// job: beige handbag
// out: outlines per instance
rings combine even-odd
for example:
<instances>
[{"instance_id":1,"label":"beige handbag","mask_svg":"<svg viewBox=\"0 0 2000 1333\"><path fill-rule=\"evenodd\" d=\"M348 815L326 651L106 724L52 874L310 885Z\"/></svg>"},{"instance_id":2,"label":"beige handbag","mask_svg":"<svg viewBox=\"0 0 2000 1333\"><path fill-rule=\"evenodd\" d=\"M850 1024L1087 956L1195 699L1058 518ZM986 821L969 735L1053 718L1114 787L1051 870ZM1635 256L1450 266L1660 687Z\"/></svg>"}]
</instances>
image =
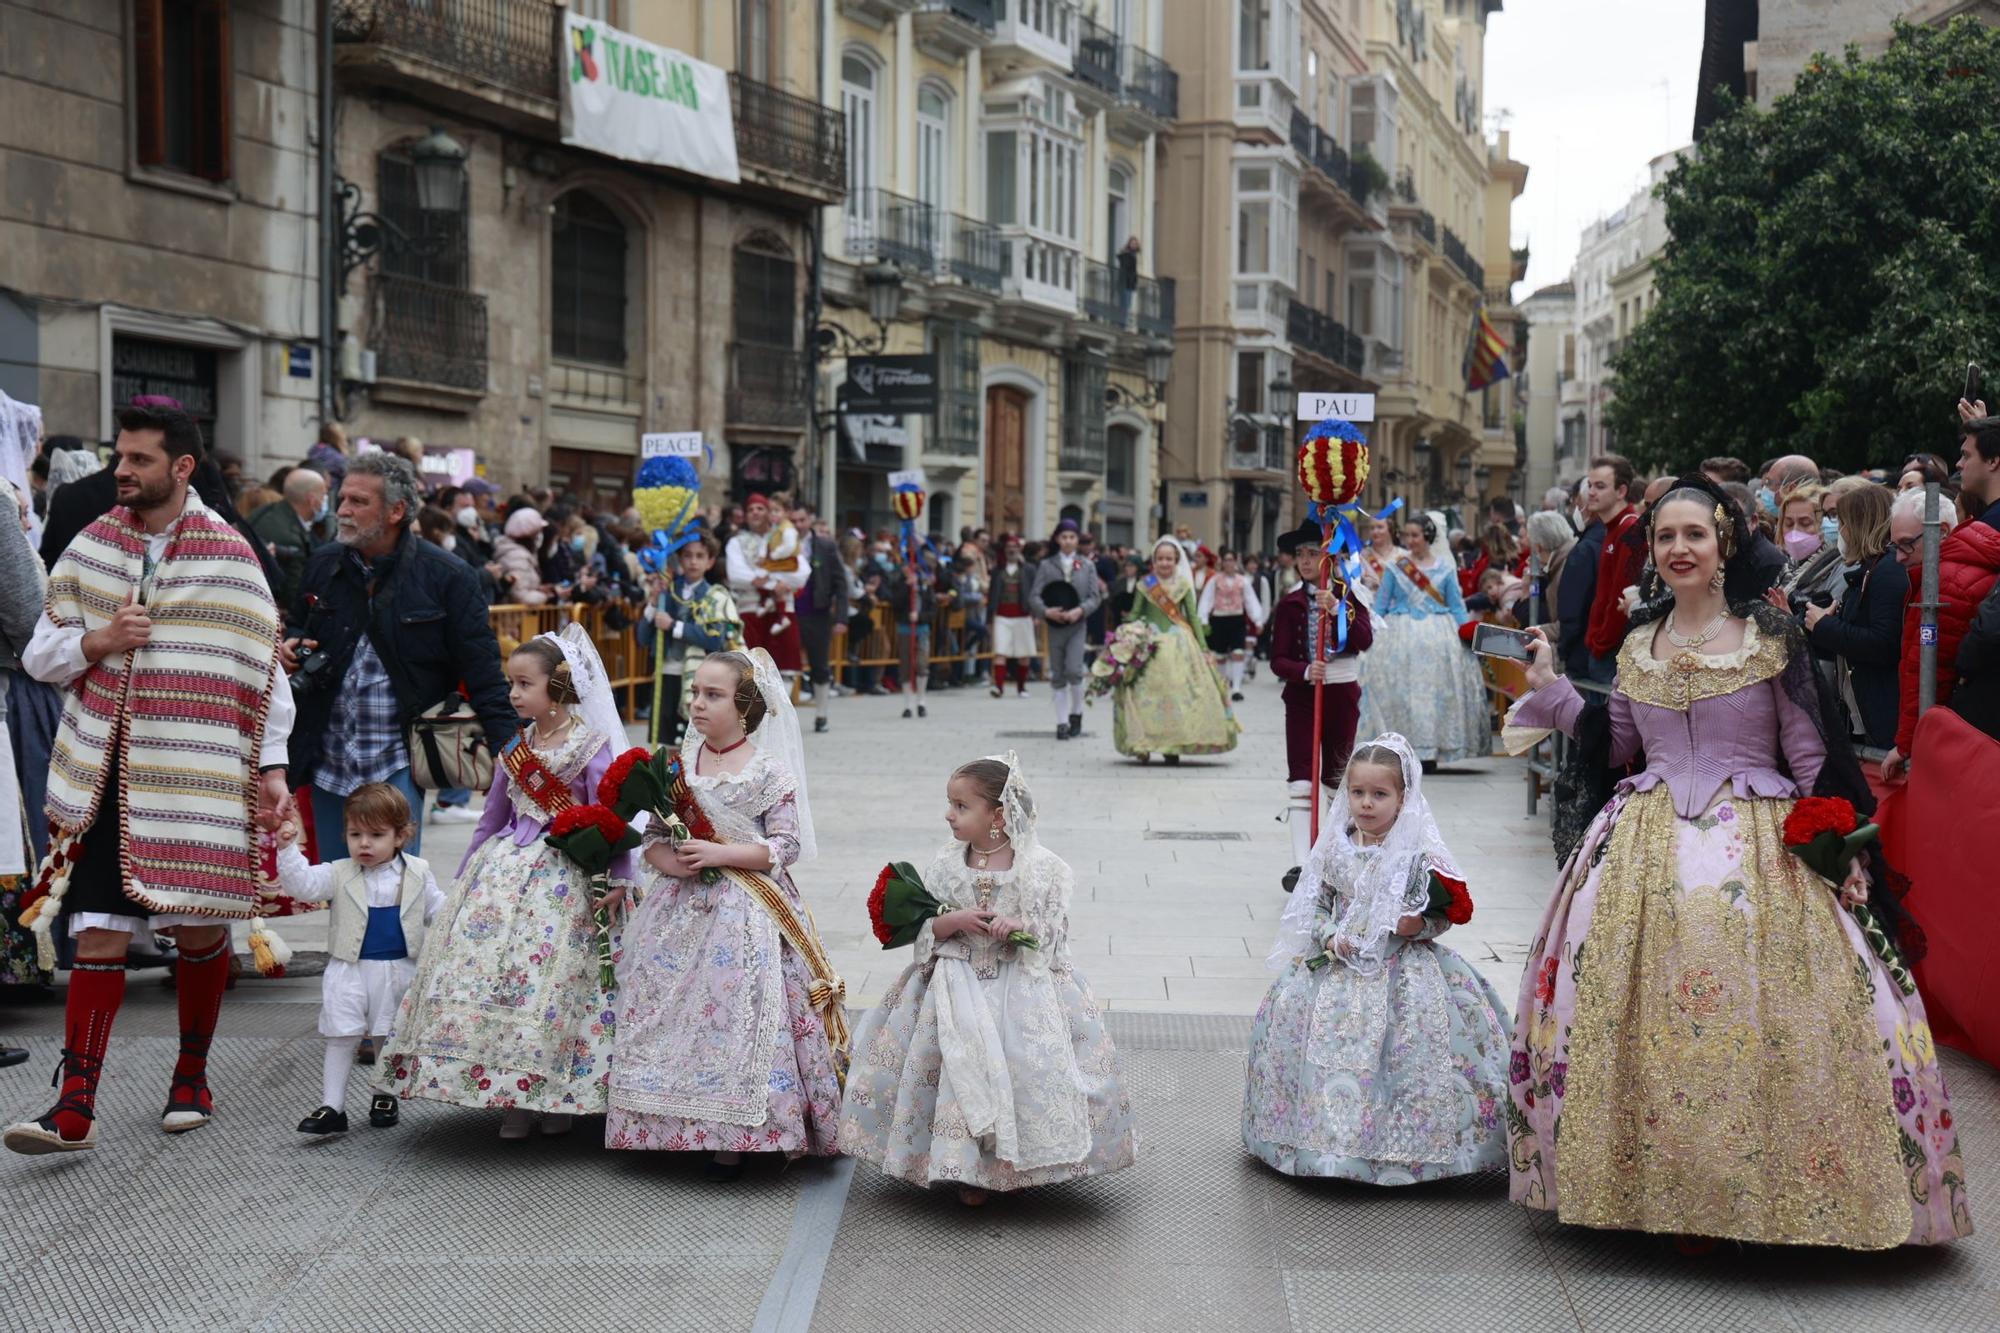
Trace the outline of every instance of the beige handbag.
<instances>
[{"instance_id":1,"label":"beige handbag","mask_svg":"<svg viewBox=\"0 0 2000 1333\"><path fill-rule=\"evenodd\" d=\"M486 791L494 778L495 754L486 737L484 727L468 701L455 692L410 723L408 741L412 779L418 790L431 791L458 789Z\"/></svg>"}]
</instances>

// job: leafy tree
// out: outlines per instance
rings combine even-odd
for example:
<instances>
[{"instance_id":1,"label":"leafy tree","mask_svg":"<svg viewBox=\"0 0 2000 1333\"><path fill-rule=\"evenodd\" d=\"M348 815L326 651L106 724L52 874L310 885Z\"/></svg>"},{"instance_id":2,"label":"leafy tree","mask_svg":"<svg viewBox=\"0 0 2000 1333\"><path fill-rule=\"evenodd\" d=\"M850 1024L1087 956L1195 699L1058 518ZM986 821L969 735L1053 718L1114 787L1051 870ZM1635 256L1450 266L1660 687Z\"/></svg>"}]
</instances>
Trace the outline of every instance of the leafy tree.
<instances>
[{"instance_id":1,"label":"leafy tree","mask_svg":"<svg viewBox=\"0 0 2000 1333\"><path fill-rule=\"evenodd\" d=\"M1671 239L1657 267L1658 303L1613 362L1617 393L1608 418L1623 449L1646 467L1689 469L1706 456L1731 453L1752 460L1795 451L1844 470L1894 465L1918 449L1956 455L1951 426L1968 359L1994 366L1987 401L2000 409L2000 33L1965 17L1940 30L1898 24L1894 44L1876 60L1819 58L1769 111L1733 106L1660 186Z\"/></svg>"}]
</instances>

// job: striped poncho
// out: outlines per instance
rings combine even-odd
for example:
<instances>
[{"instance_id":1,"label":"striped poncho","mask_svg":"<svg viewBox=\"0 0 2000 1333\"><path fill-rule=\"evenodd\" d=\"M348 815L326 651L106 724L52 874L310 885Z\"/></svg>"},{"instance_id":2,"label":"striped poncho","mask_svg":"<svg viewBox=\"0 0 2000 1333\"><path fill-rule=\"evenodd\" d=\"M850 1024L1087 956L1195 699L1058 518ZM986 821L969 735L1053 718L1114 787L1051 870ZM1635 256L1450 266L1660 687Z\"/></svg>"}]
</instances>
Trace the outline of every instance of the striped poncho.
<instances>
[{"instance_id":1,"label":"striped poncho","mask_svg":"<svg viewBox=\"0 0 2000 1333\"><path fill-rule=\"evenodd\" d=\"M276 667L277 613L257 558L245 540L190 491L182 515L170 526L165 554L148 576L145 569L146 535L129 509L120 506L89 526L73 541L50 574L45 612L58 627L91 631L106 627L119 608L135 595L148 609L152 629L147 645L94 663L68 687L53 750L46 809L57 836L50 856L74 858L78 838L119 837L128 896L153 911L249 916L258 895L255 813L259 757ZM99 820L115 745L122 790L111 794L117 822Z\"/></svg>"}]
</instances>

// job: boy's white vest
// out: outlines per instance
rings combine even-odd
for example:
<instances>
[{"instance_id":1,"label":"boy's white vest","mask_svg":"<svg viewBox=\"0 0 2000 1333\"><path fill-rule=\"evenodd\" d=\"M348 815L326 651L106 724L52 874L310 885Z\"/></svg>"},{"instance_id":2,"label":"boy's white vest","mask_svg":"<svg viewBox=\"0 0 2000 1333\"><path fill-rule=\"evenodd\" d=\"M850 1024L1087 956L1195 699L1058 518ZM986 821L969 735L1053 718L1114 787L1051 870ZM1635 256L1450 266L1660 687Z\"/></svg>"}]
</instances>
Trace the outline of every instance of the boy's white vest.
<instances>
[{"instance_id":1,"label":"boy's white vest","mask_svg":"<svg viewBox=\"0 0 2000 1333\"><path fill-rule=\"evenodd\" d=\"M329 906L330 914L329 957L357 963L369 915L364 867L349 858L333 864L334 884ZM400 919L408 958L418 958L424 937L425 885L429 869L425 860L404 853L402 878L399 891Z\"/></svg>"}]
</instances>

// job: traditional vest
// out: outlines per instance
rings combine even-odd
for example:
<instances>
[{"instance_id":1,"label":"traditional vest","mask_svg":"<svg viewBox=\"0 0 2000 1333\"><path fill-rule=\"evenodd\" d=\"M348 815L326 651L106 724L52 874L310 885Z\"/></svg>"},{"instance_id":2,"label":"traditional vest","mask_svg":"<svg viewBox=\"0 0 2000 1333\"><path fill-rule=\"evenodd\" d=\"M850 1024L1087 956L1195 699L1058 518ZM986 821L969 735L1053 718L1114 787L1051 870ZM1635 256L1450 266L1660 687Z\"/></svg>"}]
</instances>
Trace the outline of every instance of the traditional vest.
<instances>
[{"instance_id":1,"label":"traditional vest","mask_svg":"<svg viewBox=\"0 0 2000 1333\"><path fill-rule=\"evenodd\" d=\"M1219 617L1239 617L1245 615L1245 603L1244 590L1246 581L1243 576L1219 575L1215 582L1215 594L1212 605L1212 615Z\"/></svg>"},{"instance_id":2,"label":"traditional vest","mask_svg":"<svg viewBox=\"0 0 2000 1333\"><path fill-rule=\"evenodd\" d=\"M330 905L328 956L350 962L357 961L370 915L365 868L348 858L333 864L334 882ZM425 882L429 867L423 859L404 854L399 896L399 916L408 958L417 959L424 939Z\"/></svg>"},{"instance_id":3,"label":"traditional vest","mask_svg":"<svg viewBox=\"0 0 2000 1333\"><path fill-rule=\"evenodd\" d=\"M120 839L128 896L153 911L248 917L259 892L256 830L251 826L266 713L274 679L278 617L260 566L247 541L190 493L156 568L146 571L146 536L129 509L117 507L78 535L51 572L45 610L56 626L87 631L101 629L134 594L149 609L151 641L129 653L113 654L92 665L68 688L51 758L46 811L59 836L51 855L70 858L78 837ZM121 768L116 820L99 819L114 748Z\"/></svg>"}]
</instances>

